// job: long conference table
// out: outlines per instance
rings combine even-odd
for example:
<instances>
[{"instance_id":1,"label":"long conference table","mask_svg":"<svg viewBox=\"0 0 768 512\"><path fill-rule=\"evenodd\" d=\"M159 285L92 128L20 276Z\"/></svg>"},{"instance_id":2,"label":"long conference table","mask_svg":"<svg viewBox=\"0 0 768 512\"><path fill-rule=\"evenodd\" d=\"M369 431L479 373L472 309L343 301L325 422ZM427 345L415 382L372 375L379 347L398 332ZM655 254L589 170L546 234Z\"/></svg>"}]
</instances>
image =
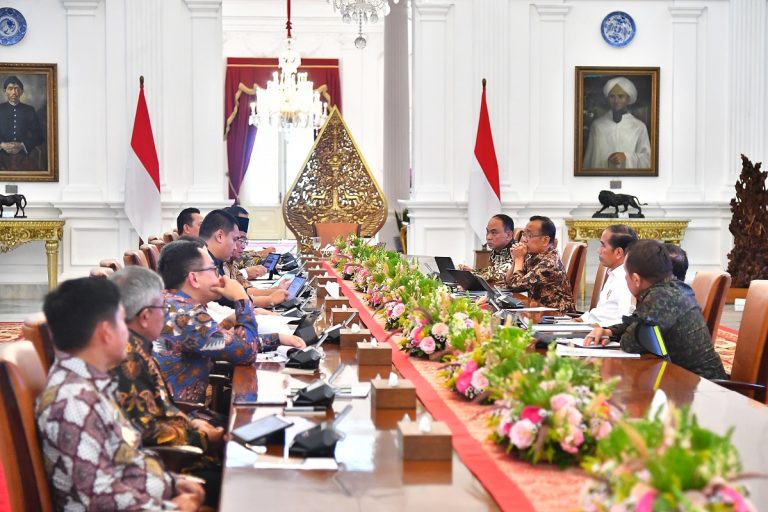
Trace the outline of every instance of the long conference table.
<instances>
[{"instance_id":1,"label":"long conference table","mask_svg":"<svg viewBox=\"0 0 768 512\"><path fill-rule=\"evenodd\" d=\"M533 466L504 455L501 449L482 441L487 433L480 416L488 413L489 407L471 404L436 385L435 371L439 364L412 360L396 349L396 337L392 342L394 366L357 366L355 350L324 345L326 356L320 367L320 375L299 376L283 374L281 364L266 362L234 369L232 396L261 391L270 396L288 386L299 387L332 374L343 362L344 368L333 385L348 385L397 372L415 382L419 401L416 410L375 410L368 395L366 399L334 400L333 413L321 418L288 417L294 424L286 433L286 447L297 433L321 421L330 420L350 403L353 409L337 426L346 436L336 446L337 470L283 468L285 447L272 445L264 456L251 453L230 440L225 460L220 511L237 511L253 507L271 511L372 511L479 510L578 510L581 495L589 480L577 467L564 470L548 465ZM645 414L656 388L664 390L671 401L678 405L690 405L702 425L722 434L733 426L733 441L739 451L745 473L768 473L768 407L715 384L673 364L645 356L640 359L603 359L602 372L605 378L621 376L612 402L634 417ZM396 425L406 414L413 420L425 410L437 419L447 422L452 430L454 453L451 461L403 461L398 445ZM381 342L387 337L381 321L347 282L338 277L342 292L360 312L361 319ZM270 414L282 414L282 406L232 406L230 430ZM768 479L751 479L745 481L757 510L768 510ZM270 468L254 467L254 462L274 466Z\"/></svg>"}]
</instances>

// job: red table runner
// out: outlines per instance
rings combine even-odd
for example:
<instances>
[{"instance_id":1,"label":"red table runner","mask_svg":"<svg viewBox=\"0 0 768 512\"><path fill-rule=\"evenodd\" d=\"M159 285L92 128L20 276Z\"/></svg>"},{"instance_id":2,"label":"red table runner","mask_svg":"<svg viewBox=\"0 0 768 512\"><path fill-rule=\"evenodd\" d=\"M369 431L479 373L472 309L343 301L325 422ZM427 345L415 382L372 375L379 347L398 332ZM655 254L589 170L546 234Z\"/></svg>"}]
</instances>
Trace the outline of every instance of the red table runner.
<instances>
[{"instance_id":1,"label":"red table runner","mask_svg":"<svg viewBox=\"0 0 768 512\"><path fill-rule=\"evenodd\" d=\"M375 318L373 313L346 281L342 280L327 261L325 267L338 278L342 293L350 299L350 306L359 310L361 318L376 339L380 341L388 341L393 347L393 363L399 372L415 385L418 397L433 417L446 423L452 432L454 449L467 467L483 485L502 510L527 511L564 511L578 508L580 497L589 480L579 469L562 470L549 464L533 465L513 458L505 453L501 448L486 440L489 431L485 424L490 407L472 403L443 386L437 372L444 365L440 363L412 358L399 350L398 337L393 337L383 326L383 320Z\"/></svg>"}]
</instances>

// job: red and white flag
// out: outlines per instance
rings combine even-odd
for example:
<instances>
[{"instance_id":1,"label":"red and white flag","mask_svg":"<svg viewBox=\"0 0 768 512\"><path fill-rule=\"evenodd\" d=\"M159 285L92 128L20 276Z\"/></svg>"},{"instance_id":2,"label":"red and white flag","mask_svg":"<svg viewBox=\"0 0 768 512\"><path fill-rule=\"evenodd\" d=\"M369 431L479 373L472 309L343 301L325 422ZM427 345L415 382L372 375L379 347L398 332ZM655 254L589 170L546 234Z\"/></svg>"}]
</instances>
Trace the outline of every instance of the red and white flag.
<instances>
[{"instance_id":1,"label":"red and white flag","mask_svg":"<svg viewBox=\"0 0 768 512\"><path fill-rule=\"evenodd\" d=\"M499 171L495 152L486 100L486 80L482 80L483 87L473 164L470 175L468 202L468 213L469 223L472 229L481 240L485 240L487 222L494 215L501 213Z\"/></svg>"},{"instance_id":2,"label":"red and white flag","mask_svg":"<svg viewBox=\"0 0 768 512\"><path fill-rule=\"evenodd\" d=\"M144 94L143 76L140 80L140 90L126 169L125 196L125 212L132 225L139 237L146 241L149 235L162 235L161 227L161 202L159 164L156 150L147 106Z\"/></svg>"}]
</instances>

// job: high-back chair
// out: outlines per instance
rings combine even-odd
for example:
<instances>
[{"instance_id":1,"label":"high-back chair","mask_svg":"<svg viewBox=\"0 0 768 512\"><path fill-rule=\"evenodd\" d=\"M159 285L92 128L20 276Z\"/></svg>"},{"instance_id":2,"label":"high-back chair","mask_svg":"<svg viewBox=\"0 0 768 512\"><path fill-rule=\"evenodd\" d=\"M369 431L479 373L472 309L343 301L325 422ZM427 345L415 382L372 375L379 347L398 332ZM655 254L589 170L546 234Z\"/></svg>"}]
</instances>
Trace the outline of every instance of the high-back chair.
<instances>
[{"instance_id":1,"label":"high-back chair","mask_svg":"<svg viewBox=\"0 0 768 512\"><path fill-rule=\"evenodd\" d=\"M149 269L149 265L143 251L137 250L129 250L124 252L124 258L123 256L125 266L138 265Z\"/></svg>"},{"instance_id":2,"label":"high-back chair","mask_svg":"<svg viewBox=\"0 0 768 512\"><path fill-rule=\"evenodd\" d=\"M177 232L173 231L171 232L165 232L163 235L163 241L167 243L177 240L179 236Z\"/></svg>"},{"instance_id":3,"label":"high-back chair","mask_svg":"<svg viewBox=\"0 0 768 512\"><path fill-rule=\"evenodd\" d=\"M564 253L569 252L568 264L563 263L565 268L568 281L570 285L574 300L575 301L581 289L581 283L585 265L587 244L579 242L569 242L565 248ZM573 244L573 247L569 250Z\"/></svg>"},{"instance_id":4,"label":"high-back chair","mask_svg":"<svg viewBox=\"0 0 768 512\"><path fill-rule=\"evenodd\" d=\"M561 258L564 268L568 268L572 255L576 248L579 244L579 242L568 242L563 250Z\"/></svg>"},{"instance_id":5,"label":"high-back chair","mask_svg":"<svg viewBox=\"0 0 768 512\"><path fill-rule=\"evenodd\" d=\"M155 246L160 252L162 249L166 244L167 243L163 240L159 239L155 239L148 243Z\"/></svg>"},{"instance_id":6,"label":"high-back chair","mask_svg":"<svg viewBox=\"0 0 768 512\"><path fill-rule=\"evenodd\" d=\"M341 236L343 237L354 234L359 236L361 227L360 224L354 223L317 223L313 225L313 236L319 237L320 239L321 248L334 243L337 237Z\"/></svg>"},{"instance_id":7,"label":"high-back chair","mask_svg":"<svg viewBox=\"0 0 768 512\"><path fill-rule=\"evenodd\" d=\"M123 263L115 259L104 259L99 262L99 266L102 267L111 268L115 273L125 267L124 266Z\"/></svg>"},{"instance_id":8,"label":"high-back chair","mask_svg":"<svg viewBox=\"0 0 768 512\"><path fill-rule=\"evenodd\" d=\"M21 512L30 510L48 512L54 509L37 433L34 408L35 400L45 387L46 377L34 347L30 341L18 341L20 342L0 344L0 460L3 464L9 501L13 512Z\"/></svg>"},{"instance_id":9,"label":"high-back chair","mask_svg":"<svg viewBox=\"0 0 768 512\"><path fill-rule=\"evenodd\" d=\"M32 315L26 318L22 327L22 333L25 339L30 341L33 345L38 355L40 361L46 374L53 363L56 355L52 334L48 326L44 313L40 312Z\"/></svg>"},{"instance_id":10,"label":"high-back chair","mask_svg":"<svg viewBox=\"0 0 768 512\"><path fill-rule=\"evenodd\" d=\"M736 345L730 380L712 380L714 382L752 397L761 402L768 402L768 395L765 390L768 383L768 350L766 346L768 339L768 280L753 280L749 287Z\"/></svg>"},{"instance_id":11,"label":"high-back chair","mask_svg":"<svg viewBox=\"0 0 768 512\"><path fill-rule=\"evenodd\" d=\"M141 251L142 251L147 262L148 268L157 272L159 259L160 252L159 248L153 244L142 244L140 247Z\"/></svg>"},{"instance_id":12,"label":"high-back chair","mask_svg":"<svg viewBox=\"0 0 768 512\"><path fill-rule=\"evenodd\" d=\"M513 238L515 242L519 242L522 238L524 230L523 228L515 228L513 231Z\"/></svg>"},{"instance_id":13,"label":"high-back chair","mask_svg":"<svg viewBox=\"0 0 768 512\"><path fill-rule=\"evenodd\" d=\"M726 298L731 282L731 277L729 273L722 271L706 271L697 273L691 285L697 301L701 309L711 335L712 342L715 343L722 313Z\"/></svg>"},{"instance_id":14,"label":"high-back chair","mask_svg":"<svg viewBox=\"0 0 768 512\"><path fill-rule=\"evenodd\" d=\"M113 269L106 267L94 267L90 269L89 274L90 277L108 277L114 273Z\"/></svg>"},{"instance_id":15,"label":"high-back chair","mask_svg":"<svg viewBox=\"0 0 768 512\"><path fill-rule=\"evenodd\" d=\"M607 267L601 264L598 264L592 294L590 305L590 310L596 307L599 300L599 297L607 276Z\"/></svg>"}]
</instances>

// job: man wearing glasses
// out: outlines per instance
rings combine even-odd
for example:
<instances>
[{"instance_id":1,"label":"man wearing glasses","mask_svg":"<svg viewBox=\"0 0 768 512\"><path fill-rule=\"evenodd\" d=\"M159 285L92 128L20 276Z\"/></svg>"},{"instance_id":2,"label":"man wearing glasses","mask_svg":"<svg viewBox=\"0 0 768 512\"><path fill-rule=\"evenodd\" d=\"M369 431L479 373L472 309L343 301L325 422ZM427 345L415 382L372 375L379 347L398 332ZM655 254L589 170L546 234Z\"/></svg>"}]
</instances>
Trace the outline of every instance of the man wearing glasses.
<instances>
[{"instance_id":1,"label":"man wearing glasses","mask_svg":"<svg viewBox=\"0 0 768 512\"><path fill-rule=\"evenodd\" d=\"M166 245L162 250L158 269L167 290L165 320L161 336L154 344L154 354L174 400L203 402L213 361L223 360L235 364L249 364L253 362L258 352L273 350L281 344L304 348L304 342L296 336L271 334L259 335L253 307L244 289L237 281L219 275L217 266L208 252L193 241L179 240ZM228 299L235 308L235 326L231 329L224 329L212 319L205 305L222 297Z\"/></svg>"},{"instance_id":2,"label":"man wearing glasses","mask_svg":"<svg viewBox=\"0 0 768 512\"><path fill-rule=\"evenodd\" d=\"M250 267L247 269L240 269L238 264L247 245L247 238L245 233L239 232L233 252L232 256L229 261L225 262L223 266L225 275L235 280L242 285L251 299L254 306L260 308L269 308L281 303L286 300L288 295L285 289L290 282L286 281L285 288L258 289L252 286L249 280L250 272L245 272L255 267ZM265 271L261 275L266 274L266 268L258 266Z\"/></svg>"},{"instance_id":3,"label":"man wearing glasses","mask_svg":"<svg viewBox=\"0 0 768 512\"><path fill-rule=\"evenodd\" d=\"M526 291L529 298L539 303L543 306L554 308L562 312L574 311L575 307L572 293L563 264L554 245L556 230L554 223L547 217L541 216L532 216L526 226L520 243L513 245L510 252L514 263L506 273L506 286L519 291Z\"/></svg>"}]
</instances>

